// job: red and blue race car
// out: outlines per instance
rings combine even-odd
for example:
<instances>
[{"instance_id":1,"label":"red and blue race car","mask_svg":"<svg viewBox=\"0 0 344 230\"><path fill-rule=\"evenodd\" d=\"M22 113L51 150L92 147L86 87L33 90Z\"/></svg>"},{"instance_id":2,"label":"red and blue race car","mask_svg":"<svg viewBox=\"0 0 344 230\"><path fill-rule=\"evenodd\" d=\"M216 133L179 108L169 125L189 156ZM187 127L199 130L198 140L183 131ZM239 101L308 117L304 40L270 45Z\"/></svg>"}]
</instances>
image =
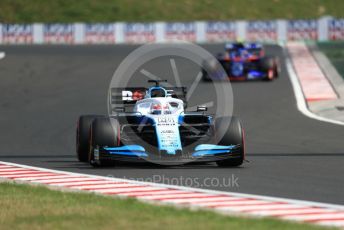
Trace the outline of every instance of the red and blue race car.
<instances>
[{"instance_id":1,"label":"red and blue race car","mask_svg":"<svg viewBox=\"0 0 344 230\"><path fill-rule=\"evenodd\" d=\"M278 57L266 56L262 45L255 43L229 43L225 45L225 52L218 54L217 61L213 60L205 60L203 66L203 80L206 81L229 78L229 80L234 81L257 80L264 80L271 81L278 77L280 72L280 67Z\"/></svg>"}]
</instances>

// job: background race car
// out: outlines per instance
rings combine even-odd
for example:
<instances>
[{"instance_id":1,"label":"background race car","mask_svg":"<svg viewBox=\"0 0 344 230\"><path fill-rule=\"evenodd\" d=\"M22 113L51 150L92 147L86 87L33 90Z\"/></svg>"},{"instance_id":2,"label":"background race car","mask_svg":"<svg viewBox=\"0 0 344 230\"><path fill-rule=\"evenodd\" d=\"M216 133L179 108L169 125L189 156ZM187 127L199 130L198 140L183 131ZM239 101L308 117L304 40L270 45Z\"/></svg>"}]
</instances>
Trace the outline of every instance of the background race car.
<instances>
[{"instance_id":1,"label":"background race car","mask_svg":"<svg viewBox=\"0 0 344 230\"><path fill-rule=\"evenodd\" d=\"M118 161L131 161L135 162L146 161L161 164L182 164L195 161L202 162L216 162L220 166L238 166L242 164L245 156L244 139L244 132L239 120L234 117L222 117L216 118L206 113L207 107L199 106L195 112L184 112L184 103L186 92L185 87L179 87L167 89L160 86L158 81L153 81L156 85L147 89L143 88L112 88L110 95L112 104L117 106L113 108L113 112L110 116L92 115L84 115L79 117L77 129L77 156L80 161L87 162L94 166L112 165ZM130 111L126 111L128 105L135 105ZM120 103L125 107L120 107Z\"/></svg>"},{"instance_id":2,"label":"background race car","mask_svg":"<svg viewBox=\"0 0 344 230\"><path fill-rule=\"evenodd\" d=\"M270 81L278 77L280 72L279 62L277 57L266 56L262 45L254 43L229 43L225 45L225 52L217 55L217 60L205 60L203 66L203 80L205 81L228 78L232 81L259 80L265 80ZM221 72L221 67L225 70L225 76L222 70Z\"/></svg>"}]
</instances>

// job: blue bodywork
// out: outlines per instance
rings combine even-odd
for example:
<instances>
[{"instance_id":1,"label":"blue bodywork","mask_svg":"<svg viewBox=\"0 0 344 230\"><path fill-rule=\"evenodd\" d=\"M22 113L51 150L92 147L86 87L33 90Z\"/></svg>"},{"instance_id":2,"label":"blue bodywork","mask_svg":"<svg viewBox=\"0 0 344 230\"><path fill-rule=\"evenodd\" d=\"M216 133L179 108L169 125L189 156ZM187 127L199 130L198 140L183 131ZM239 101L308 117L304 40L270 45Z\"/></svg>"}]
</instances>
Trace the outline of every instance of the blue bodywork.
<instances>
[{"instance_id":1,"label":"blue bodywork","mask_svg":"<svg viewBox=\"0 0 344 230\"><path fill-rule=\"evenodd\" d=\"M94 161L107 160L132 161L155 159L166 159L175 161L186 160L215 161L230 158L241 157L242 146L240 144L232 145L216 145L214 135L214 122L212 116L204 114L206 110L198 108L197 111L185 113L182 100L178 99L172 98L171 91L157 85L148 89L147 88L144 99L137 103L133 113L116 114L113 118L119 121L125 118L128 122L118 123L119 136L120 146L95 146L94 151ZM202 144L196 144L200 139ZM172 103L177 103L173 108ZM195 128L197 132L191 130Z\"/></svg>"},{"instance_id":2,"label":"blue bodywork","mask_svg":"<svg viewBox=\"0 0 344 230\"><path fill-rule=\"evenodd\" d=\"M198 157L214 155L215 157L218 153L220 155L233 152L231 150L235 150L237 146L236 145L224 146L208 144L201 144L197 146L196 147L191 155L193 157ZM147 153L143 147L139 145L126 145L128 146L114 147L104 147L104 151L105 149L109 154L121 156L131 156L143 158L149 157L149 153Z\"/></svg>"},{"instance_id":3,"label":"blue bodywork","mask_svg":"<svg viewBox=\"0 0 344 230\"><path fill-rule=\"evenodd\" d=\"M188 152L188 157L191 159L198 159L204 157L221 156L226 155L230 156L232 153L236 152L239 146L235 145L231 145L227 146L211 144L200 144L195 146L193 150ZM146 159L155 154L150 153L141 145L134 144L132 145L126 145L118 147L103 147L102 149L106 154L114 156L118 158L125 157L127 160L131 158L137 158ZM158 144L157 149L160 153L163 149L165 156L176 156L183 151L181 141L180 132L174 133L175 137L171 139L176 142L168 146L164 146L164 140L166 143L166 138L160 137L159 126L150 118L146 118L143 116L137 116L138 121L146 120L148 123L152 124L155 129L157 137ZM179 130L179 126L183 124L184 120L184 114L180 114L177 119L176 129ZM211 125L212 119L209 115L207 122Z\"/></svg>"}]
</instances>

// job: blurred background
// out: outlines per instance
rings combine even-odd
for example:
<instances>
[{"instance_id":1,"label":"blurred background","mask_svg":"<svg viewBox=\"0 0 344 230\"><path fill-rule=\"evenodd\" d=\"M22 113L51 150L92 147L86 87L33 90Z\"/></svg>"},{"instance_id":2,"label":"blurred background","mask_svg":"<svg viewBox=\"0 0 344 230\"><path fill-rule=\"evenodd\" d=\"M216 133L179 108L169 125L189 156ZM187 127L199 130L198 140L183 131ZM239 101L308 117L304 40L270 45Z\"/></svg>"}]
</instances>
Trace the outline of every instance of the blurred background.
<instances>
[{"instance_id":1,"label":"blurred background","mask_svg":"<svg viewBox=\"0 0 344 230\"><path fill-rule=\"evenodd\" d=\"M339 17L343 16L343 1L337 0L216 0L150 0L146 1L132 0L82 0L78 1L60 0L49 1L41 0L2 0L0 3L0 22L7 23L23 23L42 22L46 23L67 22L104 22L127 21L131 22L144 21L183 21L206 20L237 20L241 19L250 20L283 19L312 19L327 15L335 17Z\"/></svg>"}]
</instances>

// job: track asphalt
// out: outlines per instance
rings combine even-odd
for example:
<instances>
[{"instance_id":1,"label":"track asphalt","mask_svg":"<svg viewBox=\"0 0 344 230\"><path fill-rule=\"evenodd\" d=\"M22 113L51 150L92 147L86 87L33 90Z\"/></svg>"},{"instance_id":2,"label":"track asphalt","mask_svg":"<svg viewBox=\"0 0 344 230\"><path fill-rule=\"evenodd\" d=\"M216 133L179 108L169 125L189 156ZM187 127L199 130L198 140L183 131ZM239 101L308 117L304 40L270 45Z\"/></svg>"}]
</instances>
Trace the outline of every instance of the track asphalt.
<instances>
[{"instance_id":1,"label":"track asphalt","mask_svg":"<svg viewBox=\"0 0 344 230\"><path fill-rule=\"evenodd\" d=\"M138 46L127 45L109 46L0 46L0 50L6 52L6 57L0 61L0 129L2 133L0 137L0 160L53 169L97 175L101 175L183 185L220 190L298 199L339 204L344 204L344 140L344 127L313 120L303 115L297 110L295 97L283 62L281 77L272 82L241 82L232 84L234 95L234 113L241 118L246 130L247 158L250 162L239 168L219 168L214 164L181 166L165 168L149 165L137 165L123 164L113 168L94 169L87 164L79 163L75 156L75 129L77 117L81 114L107 114L107 90L113 73L123 59ZM173 81L173 75L168 62L164 64L164 60L158 60L149 64L147 68L150 72ZM189 87L192 83L198 70L176 60L182 83ZM208 100L212 94L208 83L201 83L195 94L196 100ZM267 46L267 54L277 55L283 60L283 49L277 46ZM218 45L203 45L207 50L215 54L222 50L223 44ZM229 186L220 186L226 178L238 178ZM213 186L210 186L208 178L213 179Z\"/></svg>"}]
</instances>

